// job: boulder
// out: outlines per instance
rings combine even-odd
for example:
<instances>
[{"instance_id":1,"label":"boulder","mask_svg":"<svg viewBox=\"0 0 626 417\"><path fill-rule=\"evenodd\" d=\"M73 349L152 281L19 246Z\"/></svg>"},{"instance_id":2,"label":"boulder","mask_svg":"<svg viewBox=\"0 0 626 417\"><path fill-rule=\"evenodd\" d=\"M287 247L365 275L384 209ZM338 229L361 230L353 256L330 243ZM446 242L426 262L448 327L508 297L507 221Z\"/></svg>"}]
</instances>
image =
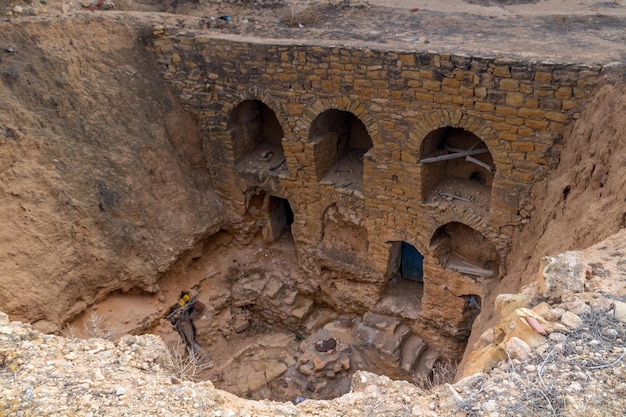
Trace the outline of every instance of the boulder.
<instances>
[{"instance_id":1,"label":"boulder","mask_svg":"<svg viewBox=\"0 0 626 417\"><path fill-rule=\"evenodd\" d=\"M582 258L581 252L575 251L568 251L553 257L544 257L541 261L541 270L539 274L539 291L542 296L546 298L561 298L566 292L579 293L584 292L584 287L587 271L587 267Z\"/></svg>"}]
</instances>

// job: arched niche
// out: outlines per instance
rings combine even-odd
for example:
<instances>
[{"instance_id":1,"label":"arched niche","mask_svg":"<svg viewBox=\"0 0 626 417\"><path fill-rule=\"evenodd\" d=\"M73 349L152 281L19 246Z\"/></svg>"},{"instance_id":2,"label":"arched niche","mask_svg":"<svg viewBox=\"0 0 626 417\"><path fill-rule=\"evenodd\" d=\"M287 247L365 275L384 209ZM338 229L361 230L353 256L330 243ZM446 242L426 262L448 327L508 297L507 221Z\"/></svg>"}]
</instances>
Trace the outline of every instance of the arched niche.
<instances>
[{"instance_id":1,"label":"arched niche","mask_svg":"<svg viewBox=\"0 0 626 417\"><path fill-rule=\"evenodd\" d=\"M430 249L433 255L442 267L473 277L486 278L496 277L499 273L500 265L500 256L494 244L482 234L476 230L464 224L456 222L450 222L438 228L433 235L430 245Z\"/></svg>"},{"instance_id":2,"label":"arched niche","mask_svg":"<svg viewBox=\"0 0 626 417\"><path fill-rule=\"evenodd\" d=\"M265 104L259 100L245 100L233 109L229 117L227 128L231 136L233 153L235 163L243 167L256 167L273 171L279 171L286 168L282 143L284 132L273 110Z\"/></svg>"},{"instance_id":3,"label":"arched niche","mask_svg":"<svg viewBox=\"0 0 626 417\"><path fill-rule=\"evenodd\" d=\"M336 187L363 190L363 158L366 152L373 147L371 138L364 123L351 112L334 109L329 109L318 115L312 122L309 133L309 140L313 143L315 159L315 167L318 180Z\"/></svg>"},{"instance_id":4,"label":"arched niche","mask_svg":"<svg viewBox=\"0 0 626 417\"><path fill-rule=\"evenodd\" d=\"M477 136L471 132L458 127L446 126L431 131L423 140L420 149L420 162L422 166L422 192L425 200L432 200L435 196L452 197L455 201L475 203L488 209L492 185L495 172L495 165L491 154L486 144Z\"/></svg>"}]
</instances>

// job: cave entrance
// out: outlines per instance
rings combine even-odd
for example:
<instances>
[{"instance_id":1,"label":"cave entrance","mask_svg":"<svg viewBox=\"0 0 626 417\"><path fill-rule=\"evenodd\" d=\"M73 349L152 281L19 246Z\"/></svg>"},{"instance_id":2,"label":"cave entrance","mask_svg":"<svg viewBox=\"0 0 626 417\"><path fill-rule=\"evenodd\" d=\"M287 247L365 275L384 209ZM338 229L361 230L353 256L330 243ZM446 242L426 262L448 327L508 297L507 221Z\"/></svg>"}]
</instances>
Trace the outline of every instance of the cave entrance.
<instances>
[{"instance_id":1,"label":"cave entrance","mask_svg":"<svg viewBox=\"0 0 626 417\"><path fill-rule=\"evenodd\" d=\"M494 244L478 231L464 224L456 222L452 222L439 227L432 237L430 249L442 267L470 276L484 278L490 278L499 275L500 257Z\"/></svg>"},{"instance_id":2,"label":"cave entrance","mask_svg":"<svg viewBox=\"0 0 626 417\"><path fill-rule=\"evenodd\" d=\"M491 190L495 169L493 158L486 144L474 134L462 128L447 126L432 131L423 140L420 151L420 162L422 166L422 190L424 198L428 201L442 197L449 199L459 204L470 203L488 210Z\"/></svg>"},{"instance_id":3,"label":"cave entrance","mask_svg":"<svg viewBox=\"0 0 626 417\"><path fill-rule=\"evenodd\" d=\"M252 225L261 225L261 234L265 242L274 242L287 233L291 237L291 225L294 221L294 213L288 200L284 198L268 194L263 189L250 189L247 194L246 213L245 220Z\"/></svg>"},{"instance_id":4,"label":"cave entrance","mask_svg":"<svg viewBox=\"0 0 626 417\"><path fill-rule=\"evenodd\" d=\"M294 221L294 213L287 199L274 196L269 196L268 203L268 220L263 232L263 238L267 243L278 239L285 233L289 233L291 236L291 225Z\"/></svg>"},{"instance_id":5,"label":"cave entrance","mask_svg":"<svg viewBox=\"0 0 626 417\"><path fill-rule=\"evenodd\" d=\"M258 169L270 172L279 173L286 170L284 151L282 146L283 130L273 110L259 100L244 100L231 113L226 127L231 134L233 154L235 162L240 169Z\"/></svg>"},{"instance_id":6,"label":"cave entrance","mask_svg":"<svg viewBox=\"0 0 626 417\"><path fill-rule=\"evenodd\" d=\"M321 113L312 123L309 134L309 140L313 143L315 159L315 166L317 178L321 183L344 189L363 190L363 159L366 152L373 146L371 137L362 121L351 112L331 109Z\"/></svg>"}]
</instances>

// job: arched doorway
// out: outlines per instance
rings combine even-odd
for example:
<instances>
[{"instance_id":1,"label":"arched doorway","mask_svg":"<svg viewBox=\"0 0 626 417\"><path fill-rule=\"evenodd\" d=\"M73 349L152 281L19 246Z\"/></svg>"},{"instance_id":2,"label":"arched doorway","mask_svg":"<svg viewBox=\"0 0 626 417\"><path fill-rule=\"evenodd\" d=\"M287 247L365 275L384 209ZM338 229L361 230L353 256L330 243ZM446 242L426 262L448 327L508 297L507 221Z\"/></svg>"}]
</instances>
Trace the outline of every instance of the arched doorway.
<instances>
[{"instance_id":1,"label":"arched doorway","mask_svg":"<svg viewBox=\"0 0 626 417\"><path fill-rule=\"evenodd\" d=\"M416 247L405 241L394 241L389 243L389 250L388 269L386 275L388 278L388 283L384 294L377 306L381 312L388 314L393 314L408 319L415 319L420 315L422 299L424 291L424 256Z\"/></svg>"},{"instance_id":2,"label":"arched doorway","mask_svg":"<svg viewBox=\"0 0 626 417\"><path fill-rule=\"evenodd\" d=\"M228 130L231 135L233 152L235 163L244 168L250 166L275 171L286 169L282 140L284 132L273 110L259 100L245 100L232 110L227 125Z\"/></svg>"},{"instance_id":3,"label":"arched doorway","mask_svg":"<svg viewBox=\"0 0 626 417\"><path fill-rule=\"evenodd\" d=\"M312 123L309 134L309 139L314 145L315 164L317 179L324 183L331 184L336 187L363 190L363 158L366 152L373 147L371 138L363 122L351 112L334 109L323 111Z\"/></svg>"},{"instance_id":4,"label":"arched doorway","mask_svg":"<svg viewBox=\"0 0 626 417\"><path fill-rule=\"evenodd\" d=\"M491 154L485 143L473 133L461 128L448 126L434 130L427 135L422 142L420 152L420 162L422 166L422 192L425 200L430 200L437 196L442 196L460 202L473 203L488 209L491 188L495 172L495 165Z\"/></svg>"}]
</instances>

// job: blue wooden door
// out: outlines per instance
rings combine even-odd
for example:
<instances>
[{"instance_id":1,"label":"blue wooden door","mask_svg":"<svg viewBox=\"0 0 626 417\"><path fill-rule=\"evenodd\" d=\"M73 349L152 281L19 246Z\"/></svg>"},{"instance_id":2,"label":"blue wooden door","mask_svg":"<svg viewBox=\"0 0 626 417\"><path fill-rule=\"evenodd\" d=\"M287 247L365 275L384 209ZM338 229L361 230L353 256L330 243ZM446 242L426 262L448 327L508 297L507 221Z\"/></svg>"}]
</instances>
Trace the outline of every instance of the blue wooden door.
<instances>
[{"instance_id":1,"label":"blue wooden door","mask_svg":"<svg viewBox=\"0 0 626 417\"><path fill-rule=\"evenodd\" d=\"M401 272L402 278L416 281L423 282L423 262L424 258L418 250L413 246L405 242L402 242L401 255Z\"/></svg>"}]
</instances>

